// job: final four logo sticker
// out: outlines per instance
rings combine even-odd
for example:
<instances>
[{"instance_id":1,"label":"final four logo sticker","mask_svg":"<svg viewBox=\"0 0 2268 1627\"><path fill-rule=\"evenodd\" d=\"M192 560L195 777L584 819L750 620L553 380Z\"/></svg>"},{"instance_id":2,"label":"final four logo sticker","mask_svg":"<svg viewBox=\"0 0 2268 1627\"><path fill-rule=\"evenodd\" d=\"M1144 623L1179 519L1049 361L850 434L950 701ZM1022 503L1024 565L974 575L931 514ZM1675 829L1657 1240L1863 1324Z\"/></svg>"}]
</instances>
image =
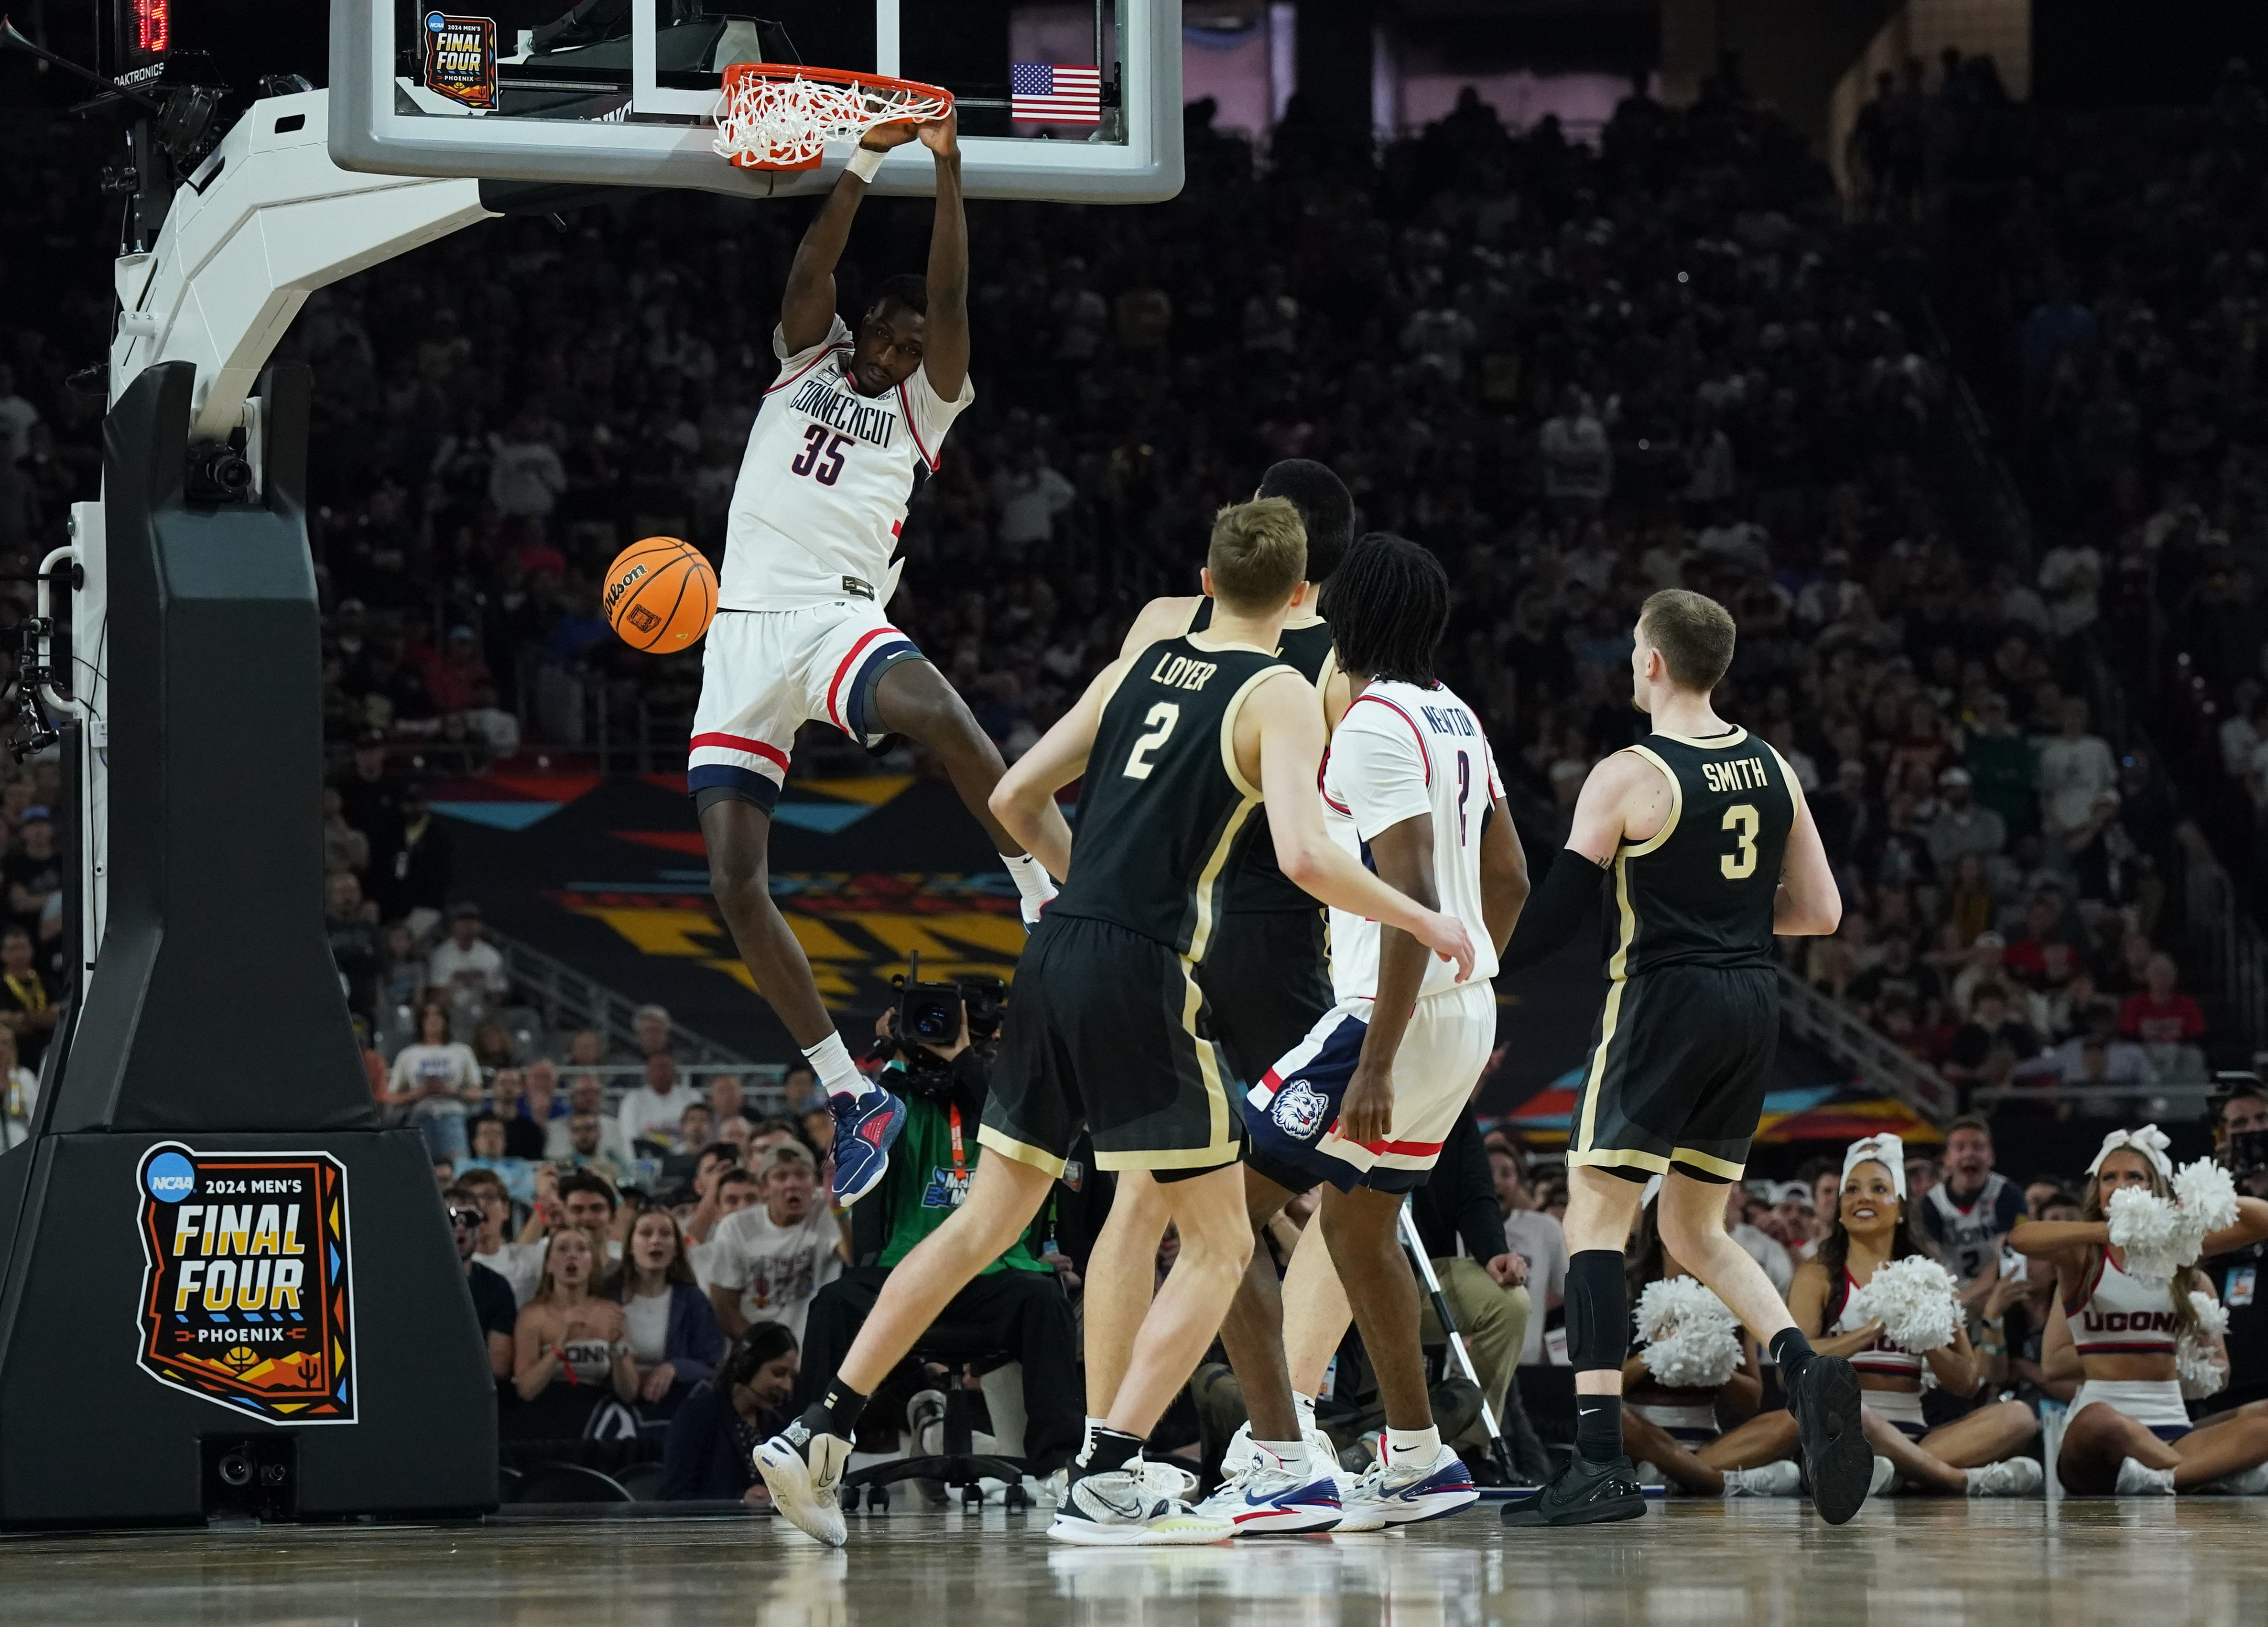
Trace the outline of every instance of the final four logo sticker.
<instances>
[{"instance_id":1,"label":"final four logo sticker","mask_svg":"<svg viewBox=\"0 0 2268 1627\"><path fill-rule=\"evenodd\" d=\"M278 1425L354 1422L354 1355L346 1171L334 1157L321 1152L203 1152L166 1142L145 1152L136 1175L144 1257L138 1364L151 1378Z\"/></svg>"}]
</instances>

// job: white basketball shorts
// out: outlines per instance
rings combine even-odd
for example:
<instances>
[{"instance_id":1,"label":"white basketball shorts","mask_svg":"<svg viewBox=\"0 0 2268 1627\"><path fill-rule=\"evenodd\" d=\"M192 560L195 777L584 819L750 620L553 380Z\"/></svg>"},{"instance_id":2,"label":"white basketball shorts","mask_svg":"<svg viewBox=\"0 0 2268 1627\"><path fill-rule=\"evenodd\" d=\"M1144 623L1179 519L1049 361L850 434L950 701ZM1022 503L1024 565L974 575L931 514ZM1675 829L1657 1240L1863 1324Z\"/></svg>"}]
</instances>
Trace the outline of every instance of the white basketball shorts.
<instances>
[{"instance_id":1,"label":"white basketball shorts","mask_svg":"<svg viewBox=\"0 0 2268 1627\"><path fill-rule=\"evenodd\" d=\"M695 795L717 790L743 798L770 812L785 777L797 730L808 719L828 722L863 744L876 746L887 735L871 714L873 687L883 672L900 660L922 658L918 647L870 600L850 598L770 612L718 610L705 639L703 682L690 740L688 786Z\"/></svg>"},{"instance_id":2,"label":"white basketball shorts","mask_svg":"<svg viewBox=\"0 0 2268 1627\"><path fill-rule=\"evenodd\" d=\"M1496 1040L1496 1008L1492 987L1478 981L1418 999L1394 1061L1394 1118L1388 1137L1368 1145L1347 1141L1337 1133L1340 1106L1364 1044L1372 1001L1351 998L1336 1005L1248 1092L1245 1115L1252 1162L1263 1173L1299 1190L1326 1179L1344 1191L1359 1185L1387 1192L1410 1191L1423 1183L1481 1076Z\"/></svg>"}]
</instances>

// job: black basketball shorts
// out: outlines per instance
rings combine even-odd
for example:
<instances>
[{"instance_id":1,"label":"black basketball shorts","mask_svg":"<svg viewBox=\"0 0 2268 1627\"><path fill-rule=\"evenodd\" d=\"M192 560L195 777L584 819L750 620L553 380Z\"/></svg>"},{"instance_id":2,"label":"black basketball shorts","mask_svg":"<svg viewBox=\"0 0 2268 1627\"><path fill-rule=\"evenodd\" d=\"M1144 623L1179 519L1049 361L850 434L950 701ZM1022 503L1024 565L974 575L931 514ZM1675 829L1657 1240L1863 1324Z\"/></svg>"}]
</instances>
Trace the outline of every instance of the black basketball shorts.
<instances>
[{"instance_id":1,"label":"black basketball shorts","mask_svg":"<svg viewBox=\"0 0 2268 1627\"><path fill-rule=\"evenodd\" d=\"M1336 1003L1329 972L1323 916L1320 909L1224 914L1206 957L1195 975L1206 998L1214 1032L1240 1080L1249 1086L1303 1039Z\"/></svg>"},{"instance_id":2,"label":"black basketball shorts","mask_svg":"<svg viewBox=\"0 0 2268 1627\"><path fill-rule=\"evenodd\" d=\"M1019 961L980 1135L983 1146L1059 1176L1082 1127L1092 1133L1096 1167L1111 1170L1198 1172L1237 1161L1243 1140L1239 1083L1223 1049L1211 1037L1204 997L1180 955L1167 944L1110 923L1049 910L1035 927Z\"/></svg>"},{"instance_id":3,"label":"black basketball shorts","mask_svg":"<svg viewBox=\"0 0 2268 1627\"><path fill-rule=\"evenodd\" d=\"M1670 966L1610 984L1572 1119L1569 1165L1597 1167L1639 1182L1673 1168L1704 1181L1728 1182L1741 1179L1762 1109L1775 1053L1779 1019L1778 972L1772 968Z\"/></svg>"}]
</instances>

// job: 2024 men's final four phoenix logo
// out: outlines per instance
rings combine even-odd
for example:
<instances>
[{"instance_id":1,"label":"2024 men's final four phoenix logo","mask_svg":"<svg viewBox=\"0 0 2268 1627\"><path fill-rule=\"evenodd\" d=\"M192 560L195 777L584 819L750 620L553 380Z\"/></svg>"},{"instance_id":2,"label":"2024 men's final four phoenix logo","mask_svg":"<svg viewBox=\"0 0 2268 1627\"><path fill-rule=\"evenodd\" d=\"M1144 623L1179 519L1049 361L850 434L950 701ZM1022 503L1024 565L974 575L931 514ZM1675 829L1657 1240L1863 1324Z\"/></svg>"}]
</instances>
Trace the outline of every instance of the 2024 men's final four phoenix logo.
<instances>
[{"instance_id":1,"label":"2024 men's final four phoenix logo","mask_svg":"<svg viewBox=\"0 0 2268 1627\"><path fill-rule=\"evenodd\" d=\"M169 1142L150 1148L137 1171L145 1267L138 1363L152 1378L279 1425L354 1422L354 1350L345 1169L333 1156L319 1152L202 1152Z\"/></svg>"}]
</instances>

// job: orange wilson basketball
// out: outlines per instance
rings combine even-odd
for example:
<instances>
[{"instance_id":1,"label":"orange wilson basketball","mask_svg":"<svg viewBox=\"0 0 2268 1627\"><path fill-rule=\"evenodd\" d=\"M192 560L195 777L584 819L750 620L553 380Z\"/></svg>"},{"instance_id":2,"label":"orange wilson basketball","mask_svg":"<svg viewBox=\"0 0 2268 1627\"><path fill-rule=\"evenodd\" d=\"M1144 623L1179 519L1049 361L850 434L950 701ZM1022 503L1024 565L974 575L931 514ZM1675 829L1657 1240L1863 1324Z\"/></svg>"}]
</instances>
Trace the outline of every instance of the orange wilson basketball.
<instances>
[{"instance_id":1,"label":"orange wilson basketball","mask_svg":"<svg viewBox=\"0 0 2268 1627\"><path fill-rule=\"evenodd\" d=\"M684 649L705 635L716 609L718 589L716 575L706 559L689 544L672 537L650 537L626 547L608 568L602 592L601 610L616 634L638 651L668 653Z\"/></svg>"}]
</instances>

